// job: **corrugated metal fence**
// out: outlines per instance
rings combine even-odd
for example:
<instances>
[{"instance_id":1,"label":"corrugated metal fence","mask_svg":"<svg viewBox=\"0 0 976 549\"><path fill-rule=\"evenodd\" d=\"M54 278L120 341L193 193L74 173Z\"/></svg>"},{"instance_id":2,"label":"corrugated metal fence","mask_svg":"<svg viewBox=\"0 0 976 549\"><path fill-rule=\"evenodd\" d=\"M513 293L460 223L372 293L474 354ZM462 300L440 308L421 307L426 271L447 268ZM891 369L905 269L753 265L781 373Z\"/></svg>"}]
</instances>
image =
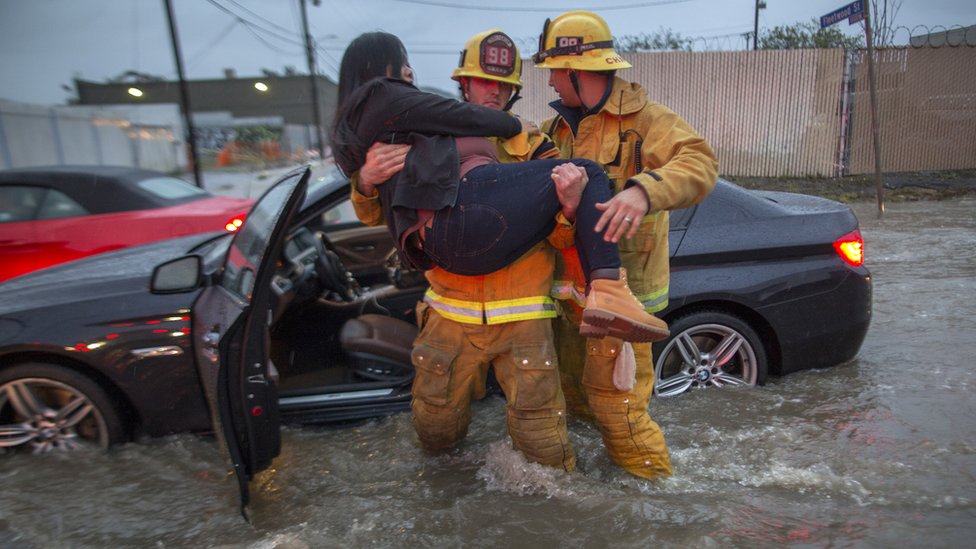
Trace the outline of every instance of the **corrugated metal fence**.
<instances>
[{"instance_id":1,"label":"corrugated metal fence","mask_svg":"<svg viewBox=\"0 0 976 549\"><path fill-rule=\"evenodd\" d=\"M621 73L624 78L641 83L653 100L663 103L683 116L710 142L718 155L721 174L760 176L828 176L874 172L866 58L864 54L832 50L768 50L737 52L658 52L627 55L634 67ZM947 169L976 168L976 47L883 50L877 53L883 170L888 172ZM547 84L548 71L538 70L526 61L524 99L513 109L520 115L539 122L552 116L548 103L558 98Z\"/></svg>"}]
</instances>

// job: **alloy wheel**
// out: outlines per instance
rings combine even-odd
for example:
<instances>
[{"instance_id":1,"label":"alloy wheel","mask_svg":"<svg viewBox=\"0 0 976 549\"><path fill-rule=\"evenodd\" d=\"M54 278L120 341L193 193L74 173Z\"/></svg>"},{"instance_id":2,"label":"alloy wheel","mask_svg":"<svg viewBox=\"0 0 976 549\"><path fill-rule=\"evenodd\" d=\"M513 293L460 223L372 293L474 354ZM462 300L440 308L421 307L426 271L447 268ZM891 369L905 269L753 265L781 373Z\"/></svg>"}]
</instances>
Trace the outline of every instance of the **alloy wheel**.
<instances>
[{"instance_id":1,"label":"alloy wheel","mask_svg":"<svg viewBox=\"0 0 976 549\"><path fill-rule=\"evenodd\" d=\"M740 332L725 324L710 323L693 325L681 331L668 342L655 363L655 394L662 396L673 396L690 390L731 386L756 386L759 376L759 361L756 345Z\"/></svg>"},{"instance_id":2,"label":"alloy wheel","mask_svg":"<svg viewBox=\"0 0 976 549\"><path fill-rule=\"evenodd\" d=\"M28 447L35 453L74 450L86 442L106 449L110 443L109 430L103 414L85 394L70 385L51 379L31 377L14 379L0 386L0 448Z\"/></svg>"}]
</instances>

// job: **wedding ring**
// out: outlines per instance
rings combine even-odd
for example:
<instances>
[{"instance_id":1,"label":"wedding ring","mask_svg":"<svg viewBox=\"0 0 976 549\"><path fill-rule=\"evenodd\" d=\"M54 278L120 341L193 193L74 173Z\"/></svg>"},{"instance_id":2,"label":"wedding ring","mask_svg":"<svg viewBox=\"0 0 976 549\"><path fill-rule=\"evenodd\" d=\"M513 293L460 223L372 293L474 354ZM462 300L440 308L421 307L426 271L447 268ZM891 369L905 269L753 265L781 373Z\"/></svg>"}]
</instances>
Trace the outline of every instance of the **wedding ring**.
<instances>
[{"instance_id":1,"label":"wedding ring","mask_svg":"<svg viewBox=\"0 0 976 549\"><path fill-rule=\"evenodd\" d=\"M628 216L625 216L623 220L624 222L628 223L632 223L633 219Z\"/></svg>"}]
</instances>

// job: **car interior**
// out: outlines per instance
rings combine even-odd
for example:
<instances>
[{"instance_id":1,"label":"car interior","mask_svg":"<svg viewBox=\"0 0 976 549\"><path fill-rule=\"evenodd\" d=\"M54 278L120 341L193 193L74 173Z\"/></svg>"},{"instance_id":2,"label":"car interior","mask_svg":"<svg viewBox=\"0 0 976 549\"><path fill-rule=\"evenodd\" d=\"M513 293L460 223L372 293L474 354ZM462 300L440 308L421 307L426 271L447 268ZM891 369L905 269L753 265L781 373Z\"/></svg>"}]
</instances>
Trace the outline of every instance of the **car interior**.
<instances>
[{"instance_id":1,"label":"car interior","mask_svg":"<svg viewBox=\"0 0 976 549\"><path fill-rule=\"evenodd\" d=\"M414 373L409 354L417 331L413 310L428 285L422 273L405 270L400 264L391 237L385 227L365 227L357 221L346 203L307 220L289 235L272 285L276 297L271 332L271 359L278 372L282 419L287 420L290 413L301 413L305 422L320 409L329 421L358 418L361 404L371 409L361 417L376 416L376 406L386 396L399 399L398 410L408 406L409 387Z\"/></svg>"}]
</instances>

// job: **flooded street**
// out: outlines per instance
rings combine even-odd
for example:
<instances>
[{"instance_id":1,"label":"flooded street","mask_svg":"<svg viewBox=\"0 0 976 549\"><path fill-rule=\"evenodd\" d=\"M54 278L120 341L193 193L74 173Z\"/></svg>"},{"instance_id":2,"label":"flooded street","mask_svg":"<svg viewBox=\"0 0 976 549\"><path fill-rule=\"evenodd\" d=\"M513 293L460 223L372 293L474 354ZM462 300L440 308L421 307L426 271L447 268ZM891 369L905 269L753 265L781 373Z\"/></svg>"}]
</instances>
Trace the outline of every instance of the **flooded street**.
<instances>
[{"instance_id":1,"label":"flooded street","mask_svg":"<svg viewBox=\"0 0 976 549\"><path fill-rule=\"evenodd\" d=\"M968 547L976 533L976 373L973 362L976 325L976 198L945 202L891 203L881 219L873 203L856 204L874 283L874 319L858 359L835 368L793 374L754 389L707 391L652 401L652 416L661 424L671 449L675 476L655 483L629 476L609 462L596 429L584 423L569 424L581 471L570 475L527 463L508 448L502 400L493 397L476 404L470 435L457 453L439 458L428 457L415 446L409 414L338 428L291 427L284 431L282 456L252 484L251 525L238 514L236 485L213 439L180 436L127 445L107 453L95 451L50 456L0 455L0 547L543 547L851 547Z\"/></svg>"}]
</instances>

